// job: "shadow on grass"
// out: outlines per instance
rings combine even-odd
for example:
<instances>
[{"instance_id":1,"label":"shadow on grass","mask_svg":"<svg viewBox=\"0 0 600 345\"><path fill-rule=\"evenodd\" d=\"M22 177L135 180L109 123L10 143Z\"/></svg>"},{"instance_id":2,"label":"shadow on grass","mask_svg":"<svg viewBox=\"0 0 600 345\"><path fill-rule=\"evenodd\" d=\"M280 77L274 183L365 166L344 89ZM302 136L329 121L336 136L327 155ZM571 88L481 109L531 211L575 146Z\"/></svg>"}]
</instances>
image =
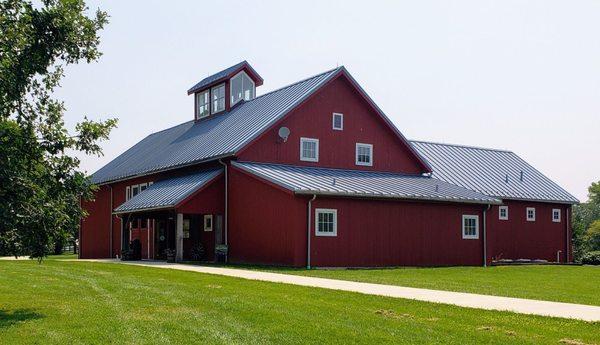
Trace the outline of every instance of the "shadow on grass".
<instances>
[{"instance_id":1,"label":"shadow on grass","mask_svg":"<svg viewBox=\"0 0 600 345\"><path fill-rule=\"evenodd\" d=\"M40 319L46 316L30 309L17 309L10 311L4 310L0 310L0 329L7 328L15 324L28 321Z\"/></svg>"}]
</instances>

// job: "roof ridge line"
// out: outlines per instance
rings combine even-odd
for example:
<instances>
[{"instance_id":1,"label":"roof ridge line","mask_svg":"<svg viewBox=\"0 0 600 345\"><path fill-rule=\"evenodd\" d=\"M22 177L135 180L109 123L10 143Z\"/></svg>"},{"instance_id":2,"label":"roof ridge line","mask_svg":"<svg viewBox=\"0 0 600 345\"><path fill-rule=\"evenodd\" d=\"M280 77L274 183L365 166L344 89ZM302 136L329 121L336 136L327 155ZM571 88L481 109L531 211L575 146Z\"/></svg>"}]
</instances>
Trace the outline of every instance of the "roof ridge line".
<instances>
[{"instance_id":1,"label":"roof ridge line","mask_svg":"<svg viewBox=\"0 0 600 345\"><path fill-rule=\"evenodd\" d=\"M417 140L409 139L408 141L411 143L420 143L427 144L440 145L458 147L473 149L502 152L511 153L515 154L514 153L513 151L505 149L490 148L486 147L477 146L460 144L456 144L440 142L429 141L421 140Z\"/></svg>"},{"instance_id":2,"label":"roof ridge line","mask_svg":"<svg viewBox=\"0 0 600 345\"><path fill-rule=\"evenodd\" d=\"M268 92L259 96L258 96L251 100L245 102L251 102L257 99L275 92L277 92L296 85L307 81L316 78L325 74L330 73L334 71L339 70L343 68L343 66L339 66L339 67L334 68L317 74L292 83L279 88Z\"/></svg>"}]
</instances>

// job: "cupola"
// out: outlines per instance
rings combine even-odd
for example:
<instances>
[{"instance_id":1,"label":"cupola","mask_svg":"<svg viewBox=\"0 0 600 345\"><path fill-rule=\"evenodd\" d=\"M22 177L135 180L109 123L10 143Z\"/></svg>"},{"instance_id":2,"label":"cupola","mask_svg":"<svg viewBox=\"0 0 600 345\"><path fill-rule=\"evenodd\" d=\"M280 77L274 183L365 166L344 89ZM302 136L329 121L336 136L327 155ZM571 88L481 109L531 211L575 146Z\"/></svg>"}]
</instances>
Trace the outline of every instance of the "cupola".
<instances>
[{"instance_id":1,"label":"cupola","mask_svg":"<svg viewBox=\"0 0 600 345\"><path fill-rule=\"evenodd\" d=\"M194 114L196 121L216 114L228 111L240 102L254 99L256 95L256 87L263 84L263 79L251 66L246 60L235 65L207 77L196 84L188 90L188 95L194 94Z\"/></svg>"}]
</instances>

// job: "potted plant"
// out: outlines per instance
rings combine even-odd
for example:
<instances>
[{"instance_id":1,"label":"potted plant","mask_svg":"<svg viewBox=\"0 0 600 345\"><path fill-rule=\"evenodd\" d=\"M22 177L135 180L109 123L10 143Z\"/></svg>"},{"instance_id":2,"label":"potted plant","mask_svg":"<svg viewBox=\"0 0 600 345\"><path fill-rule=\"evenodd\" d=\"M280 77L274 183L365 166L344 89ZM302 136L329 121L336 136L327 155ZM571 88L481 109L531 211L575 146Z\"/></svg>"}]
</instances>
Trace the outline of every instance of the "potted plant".
<instances>
[{"instance_id":1,"label":"potted plant","mask_svg":"<svg viewBox=\"0 0 600 345\"><path fill-rule=\"evenodd\" d=\"M193 248L191 252L191 254L192 260L196 261L200 261L204 259L204 256L205 252L203 247L202 244L199 244Z\"/></svg>"},{"instance_id":2,"label":"potted plant","mask_svg":"<svg viewBox=\"0 0 600 345\"><path fill-rule=\"evenodd\" d=\"M165 257L166 255L167 261L168 263L172 263L176 262L176 251L173 249L165 249L164 252Z\"/></svg>"},{"instance_id":3,"label":"potted plant","mask_svg":"<svg viewBox=\"0 0 600 345\"><path fill-rule=\"evenodd\" d=\"M218 262L225 262L225 257L227 256L228 250L228 246L226 245L216 245L215 248L215 253L217 261Z\"/></svg>"}]
</instances>

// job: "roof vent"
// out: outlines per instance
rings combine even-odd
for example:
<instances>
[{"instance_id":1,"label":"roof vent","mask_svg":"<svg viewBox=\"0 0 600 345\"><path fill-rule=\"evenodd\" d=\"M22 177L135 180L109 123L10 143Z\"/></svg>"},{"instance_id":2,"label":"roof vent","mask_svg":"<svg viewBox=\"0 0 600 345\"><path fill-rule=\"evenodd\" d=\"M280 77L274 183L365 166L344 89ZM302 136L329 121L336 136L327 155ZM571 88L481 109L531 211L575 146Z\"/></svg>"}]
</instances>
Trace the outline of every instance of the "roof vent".
<instances>
[{"instance_id":1,"label":"roof vent","mask_svg":"<svg viewBox=\"0 0 600 345\"><path fill-rule=\"evenodd\" d=\"M524 180L524 173L522 170L520 173L520 181L523 182Z\"/></svg>"},{"instance_id":2,"label":"roof vent","mask_svg":"<svg viewBox=\"0 0 600 345\"><path fill-rule=\"evenodd\" d=\"M508 183L509 182L509 178L507 173L505 176L505 182Z\"/></svg>"},{"instance_id":3,"label":"roof vent","mask_svg":"<svg viewBox=\"0 0 600 345\"><path fill-rule=\"evenodd\" d=\"M435 187L435 192L439 192L439 186L437 183Z\"/></svg>"},{"instance_id":4,"label":"roof vent","mask_svg":"<svg viewBox=\"0 0 600 345\"><path fill-rule=\"evenodd\" d=\"M332 182L332 186L335 186L336 184L336 178L333 178Z\"/></svg>"}]
</instances>

